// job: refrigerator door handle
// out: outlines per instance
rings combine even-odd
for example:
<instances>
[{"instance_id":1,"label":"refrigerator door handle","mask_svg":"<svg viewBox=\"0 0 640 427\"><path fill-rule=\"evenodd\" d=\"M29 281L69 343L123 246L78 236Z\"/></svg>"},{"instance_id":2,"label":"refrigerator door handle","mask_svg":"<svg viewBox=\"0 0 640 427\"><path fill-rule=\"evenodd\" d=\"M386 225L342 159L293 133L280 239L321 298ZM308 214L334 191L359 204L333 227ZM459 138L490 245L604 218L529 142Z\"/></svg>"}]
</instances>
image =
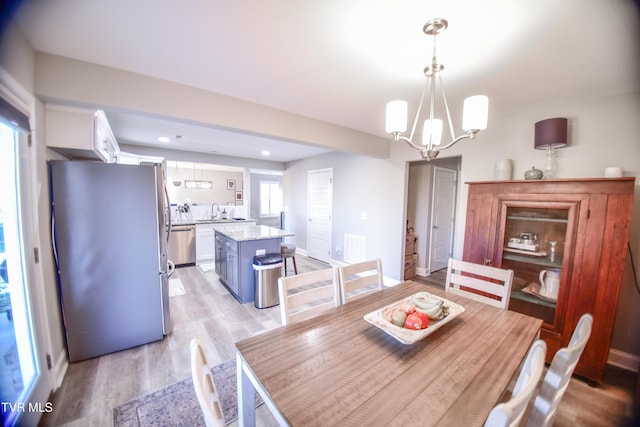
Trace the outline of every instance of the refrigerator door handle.
<instances>
[{"instance_id":1,"label":"refrigerator door handle","mask_svg":"<svg viewBox=\"0 0 640 427\"><path fill-rule=\"evenodd\" d=\"M168 227L167 231L166 240L167 247L168 247L171 233L172 231L171 205L169 195L168 189L166 184L163 179L163 184L165 196L167 201L167 219Z\"/></svg>"},{"instance_id":2,"label":"refrigerator door handle","mask_svg":"<svg viewBox=\"0 0 640 427\"><path fill-rule=\"evenodd\" d=\"M55 262L57 271L59 271L59 264L57 251L56 247L55 232L55 218L52 213L51 220L51 243Z\"/></svg>"},{"instance_id":3,"label":"refrigerator door handle","mask_svg":"<svg viewBox=\"0 0 640 427\"><path fill-rule=\"evenodd\" d=\"M175 270L175 264L171 261L169 260L167 261L168 265L167 277L171 277Z\"/></svg>"}]
</instances>

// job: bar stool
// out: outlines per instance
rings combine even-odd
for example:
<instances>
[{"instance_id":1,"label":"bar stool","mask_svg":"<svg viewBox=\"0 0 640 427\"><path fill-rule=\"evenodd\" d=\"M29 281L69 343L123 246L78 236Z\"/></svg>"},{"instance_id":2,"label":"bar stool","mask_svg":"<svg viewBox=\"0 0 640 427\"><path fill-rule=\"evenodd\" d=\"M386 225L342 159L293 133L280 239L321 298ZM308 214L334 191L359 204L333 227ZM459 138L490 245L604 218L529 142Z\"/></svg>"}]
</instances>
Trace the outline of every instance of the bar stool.
<instances>
[{"instance_id":1,"label":"bar stool","mask_svg":"<svg viewBox=\"0 0 640 427\"><path fill-rule=\"evenodd\" d=\"M288 243L281 243L280 250L281 255L284 261L284 275L287 276L287 271L292 271L287 269L287 258L291 258L293 261L293 270L296 275L298 275L296 262L295 258L296 246L292 244Z\"/></svg>"}]
</instances>

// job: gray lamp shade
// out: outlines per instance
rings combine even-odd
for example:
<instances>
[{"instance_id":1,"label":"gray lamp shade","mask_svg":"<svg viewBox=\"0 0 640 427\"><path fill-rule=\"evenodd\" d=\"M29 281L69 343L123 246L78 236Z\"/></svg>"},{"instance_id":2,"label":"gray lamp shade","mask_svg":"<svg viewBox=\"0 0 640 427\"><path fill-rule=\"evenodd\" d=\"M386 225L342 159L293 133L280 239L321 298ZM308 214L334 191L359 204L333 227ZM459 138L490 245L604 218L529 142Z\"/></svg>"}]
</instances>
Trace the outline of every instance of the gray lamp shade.
<instances>
[{"instance_id":1,"label":"gray lamp shade","mask_svg":"<svg viewBox=\"0 0 640 427\"><path fill-rule=\"evenodd\" d=\"M567 136L568 118L551 118L535 123L535 143L534 148L536 149L561 148L567 145Z\"/></svg>"}]
</instances>

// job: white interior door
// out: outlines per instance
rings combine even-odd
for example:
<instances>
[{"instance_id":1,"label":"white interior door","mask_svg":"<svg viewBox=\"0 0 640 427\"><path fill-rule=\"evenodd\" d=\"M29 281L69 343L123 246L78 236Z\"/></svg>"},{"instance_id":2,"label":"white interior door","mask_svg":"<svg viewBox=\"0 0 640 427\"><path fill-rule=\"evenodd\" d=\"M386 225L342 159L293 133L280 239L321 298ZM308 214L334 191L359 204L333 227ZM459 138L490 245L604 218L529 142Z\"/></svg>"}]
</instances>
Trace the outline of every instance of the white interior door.
<instances>
[{"instance_id":1,"label":"white interior door","mask_svg":"<svg viewBox=\"0 0 640 427\"><path fill-rule=\"evenodd\" d=\"M454 221L456 171L435 166L434 169L431 214L431 230L429 271L433 272L448 266L448 260L452 253Z\"/></svg>"},{"instance_id":2,"label":"white interior door","mask_svg":"<svg viewBox=\"0 0 640 427\"><path fill-rule=\"evenodd\" d=\"M332 211L332 199L333 169L322 169L324 170L308 171L308 216L307 239L308 256L325 262L329 262L331 258Z\"/></svg>"}]
</instances>

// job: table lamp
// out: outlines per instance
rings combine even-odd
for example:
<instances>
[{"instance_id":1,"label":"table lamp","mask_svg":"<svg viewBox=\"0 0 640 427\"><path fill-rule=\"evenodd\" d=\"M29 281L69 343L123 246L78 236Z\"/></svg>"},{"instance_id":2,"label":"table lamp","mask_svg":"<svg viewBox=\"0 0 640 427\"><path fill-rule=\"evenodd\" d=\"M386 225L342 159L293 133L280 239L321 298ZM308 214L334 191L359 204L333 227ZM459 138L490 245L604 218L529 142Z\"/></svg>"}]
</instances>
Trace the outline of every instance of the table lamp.
<instances>
[{"instance_id":1,"label":"table lamp","mask_svg":"<svg viewBox=\"0 0 640 427\"><path fill-rule=\"evenodd\" d=\"M557 170L555 159L555 149L567 146L567 138L568 118L551 118L535 123L535 136L534 149L547 150L547 155L546 164L544 170L544 179L551 179L556 178Z\"/></svg>"}]
</instances>

